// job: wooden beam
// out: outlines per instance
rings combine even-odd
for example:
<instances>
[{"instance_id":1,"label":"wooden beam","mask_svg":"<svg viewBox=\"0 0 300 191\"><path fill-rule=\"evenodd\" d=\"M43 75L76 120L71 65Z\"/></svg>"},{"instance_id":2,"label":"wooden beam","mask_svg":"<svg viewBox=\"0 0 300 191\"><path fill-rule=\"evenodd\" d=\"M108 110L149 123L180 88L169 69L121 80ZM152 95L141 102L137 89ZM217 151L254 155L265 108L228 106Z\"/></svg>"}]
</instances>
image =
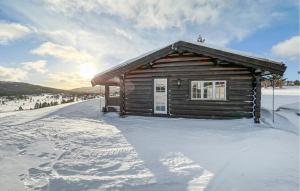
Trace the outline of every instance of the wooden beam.
<instances>
[{"instance_id":1,"label":"wooden beam","mask_svg":"<svg viewBox=\"0 0 300 191\"><path fill-rule=\"evenodd\" d=\"M125 79L124 81L125 76L123 75L121 75L120 78L120 93L119 97L120 101L119 104L120 102L120 116L124 116L125 114Z\"/></svg>"},{"instance_id":2,"label":"wooden beam","mask_svg":"<svg viewBox=\"0 0 300 191\"><path fill-rule=\"evenodd\" d=\"M261 78L259 74L258 76L256 76L255 82L256 96L255 94L256 99L254 101L254 122L256 123L260 123L261 111Z\"/></svg>"},{"instance_id":3,"label":"wooden beam","mask_svg":"<svg viewBox=\"0 0 300 191\"><path fill-rule=\"evenodd\" d=\"M103 110L105 112L107 112L108 101L109 97L109 85L105 85L105 106Z\"/></svg>"}]
</instances>

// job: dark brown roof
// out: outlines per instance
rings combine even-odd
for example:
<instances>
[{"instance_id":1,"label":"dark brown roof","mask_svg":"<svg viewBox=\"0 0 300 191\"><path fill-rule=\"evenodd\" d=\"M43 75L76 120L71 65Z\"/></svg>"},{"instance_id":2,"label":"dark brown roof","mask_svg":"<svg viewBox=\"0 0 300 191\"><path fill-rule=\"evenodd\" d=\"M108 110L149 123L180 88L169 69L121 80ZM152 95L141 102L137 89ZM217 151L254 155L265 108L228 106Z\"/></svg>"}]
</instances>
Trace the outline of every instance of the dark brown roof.
<instances>
[{"instance_id":1,"label":"dark brown roof","mask_svg":"<svg viewBox=\"0 0 300 191\"><path fill-rule=\"evenodd\" d=\"M224 61L233 63L247 67L259 70L276 74L283 75L284 71L286 70L286 66L282 62L278 62L263 58L251 55L247 53L242 52L228 49L220 48L215 48L214 46L210 46L206 44L196 44L183 41L179 41L177 42L162 48L149 52L138 57L127 61L115 67L103 72L98 74L93 78L91 82L93 86L99 84L104 84L108 80L117 76L119 76L129 71L137 68L145 64L149 63L175 52L189 52L214 58Z\"/></svg>"}]
</instances>

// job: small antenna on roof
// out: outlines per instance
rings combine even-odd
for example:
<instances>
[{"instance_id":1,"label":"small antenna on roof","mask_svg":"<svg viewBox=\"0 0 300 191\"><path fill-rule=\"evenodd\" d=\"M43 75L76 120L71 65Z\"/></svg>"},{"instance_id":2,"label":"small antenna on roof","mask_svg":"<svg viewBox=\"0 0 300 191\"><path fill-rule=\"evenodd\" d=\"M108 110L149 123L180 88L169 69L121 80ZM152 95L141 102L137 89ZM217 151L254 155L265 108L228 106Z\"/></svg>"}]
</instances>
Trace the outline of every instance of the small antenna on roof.
<instances>
[{"instance_id":1,"label":"small antenna on roof","mask_svg":"<svg viewBox=\"0 0 300 191\"><path fill-rule=\"evenodd\" d=\"M197 42L202 43L206 42L205 41L205 38L204 38L200 35L199 34L197 41Z\"/></svg>"}]
</instances>

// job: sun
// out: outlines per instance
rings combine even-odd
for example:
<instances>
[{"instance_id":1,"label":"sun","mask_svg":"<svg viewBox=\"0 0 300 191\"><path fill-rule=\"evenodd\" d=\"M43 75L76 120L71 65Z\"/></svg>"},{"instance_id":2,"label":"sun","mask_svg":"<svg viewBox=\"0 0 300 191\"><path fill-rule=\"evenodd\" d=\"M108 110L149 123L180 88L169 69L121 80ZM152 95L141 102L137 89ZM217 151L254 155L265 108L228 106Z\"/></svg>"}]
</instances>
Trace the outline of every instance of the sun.
<instances>
[{"instance_id":1,"label":"sun","mask_svg":"<svg viewBox=\"0 0 300 191\"><path fill-rule=\"evenodd\" d=\"M81 64L79 68L80 70L80 74L83 78L87 79L91 79L96 73L96 67L94 65L90 64Z\"/></svg>"}]
</instances>

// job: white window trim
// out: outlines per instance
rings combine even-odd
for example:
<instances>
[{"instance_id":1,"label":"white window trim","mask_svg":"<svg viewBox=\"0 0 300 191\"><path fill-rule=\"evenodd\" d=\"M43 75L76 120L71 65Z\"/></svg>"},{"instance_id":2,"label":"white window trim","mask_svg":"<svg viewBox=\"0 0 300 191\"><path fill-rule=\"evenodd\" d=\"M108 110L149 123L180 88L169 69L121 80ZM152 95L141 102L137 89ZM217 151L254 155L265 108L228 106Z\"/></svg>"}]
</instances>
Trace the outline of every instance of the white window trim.
<instances>
[{"instance_id":1,"label":"white window trim","mask_svg":"<svg viewBox=\"0 0 300 191\"><path fill-rule=\"evenodd\" d=\"M211 100L222 101L226 101L227 99L227 85L226 80L211 80L207 81L206 79L206 81L198 80L192 80L190 83L190 88L191 86L190 90L191 100ZM223 99L216 99L215 96L215 83L217 82L224 82L225 86L225 92L224 92L225 94ZM207 82L212 82L213 84L213 98L203 98L204 91L203 90L203 84ZM200 98L193 98L193 90L192 86L193 82L201 83L200 84L201 90L201 94Z\"/></svg>"}]
</instances>

